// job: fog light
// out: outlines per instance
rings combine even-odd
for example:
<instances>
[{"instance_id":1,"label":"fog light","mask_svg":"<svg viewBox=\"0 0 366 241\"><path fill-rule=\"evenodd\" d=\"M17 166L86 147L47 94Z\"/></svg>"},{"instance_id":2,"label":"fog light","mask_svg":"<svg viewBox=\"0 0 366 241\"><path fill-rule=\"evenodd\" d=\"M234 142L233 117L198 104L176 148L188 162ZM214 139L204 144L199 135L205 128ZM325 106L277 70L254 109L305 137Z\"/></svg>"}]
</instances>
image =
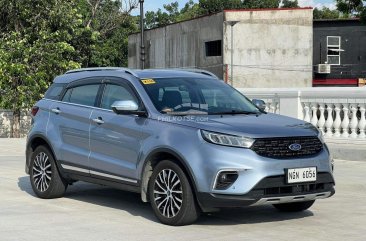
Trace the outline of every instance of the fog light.
<instances>
[{"instance_id":1,"label":"fog light","mask_svg":"<svg viewBox=\"0 0 366 241\"><path fill-rule=\"evenodd\" d=\"M228 188L237 180L238 176L238 172L234 171L221 171L217 176L214 188L217 190L224 190Z\"/></svg>"}]
</instances>

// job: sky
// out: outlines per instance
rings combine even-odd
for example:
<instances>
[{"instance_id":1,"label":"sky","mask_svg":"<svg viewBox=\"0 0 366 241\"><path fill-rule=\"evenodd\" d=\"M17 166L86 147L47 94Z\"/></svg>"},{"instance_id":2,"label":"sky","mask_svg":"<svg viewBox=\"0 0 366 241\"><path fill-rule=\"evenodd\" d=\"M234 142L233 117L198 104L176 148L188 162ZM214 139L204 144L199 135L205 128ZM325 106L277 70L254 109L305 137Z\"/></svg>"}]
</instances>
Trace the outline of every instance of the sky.
<instances>
[{"instance_id":1,"label":"sky","mask_svg":"<svg viewBox=\"0 0 366 241\"><path fill-rule=\"evenodd\" d=\"M161 0L145 0L144 5L145 11L155 11L159 8L163 9L163 5L171 2L178 1L179 5L181 9L187 1L188 3L188 0L175 0L171 1ZM306 7L310 6L315 7L321 7L325 6L330 8L333 9L335 8L335 1L333 0L298 0L300 6L302 7ZM194 0L194 2L198 2L198 0Z\"/></svg>"}]
</instances>

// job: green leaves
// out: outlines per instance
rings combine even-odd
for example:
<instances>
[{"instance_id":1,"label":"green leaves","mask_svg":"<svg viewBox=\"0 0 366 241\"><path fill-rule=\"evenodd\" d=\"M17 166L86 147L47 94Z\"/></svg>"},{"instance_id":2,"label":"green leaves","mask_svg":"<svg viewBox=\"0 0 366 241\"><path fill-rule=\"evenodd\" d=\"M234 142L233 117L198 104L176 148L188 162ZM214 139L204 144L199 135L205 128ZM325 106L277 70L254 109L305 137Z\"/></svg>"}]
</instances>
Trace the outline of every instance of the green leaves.
<instances>
[{"instance_id":1,"label":"green leaves","mask_svg":"<svg viewBox=\"0 0 366 241\"><path fill-rule=\"evenodd\" d=\"M321 9L315 8L314 11L314 19L331 19L346 18L350 18L359 17L364 24L366 24L366 6L364 6L364 4L362 0L335 0L337 8L333 10L326 7L324 7Z\"/></svg>"},{"instance_id":2,"label":"green leaves","mask_svg":"<svg viewBox=\"0 0 366 241\"><path fill-rule=\"evenodd\" d=\"M282 0L282 6L280 7L285 8L297 8L299 7L298 2L298 0Z\"/></svg>"},{"instance_id":3,"label":"green leaves","mask_svg":"<svg viewBox=\"0 0 366 241\"><path fill-rule=\"evenodd\" d=\"M74 60L76 52L74 46L70 45L70 40L76 36L73 34L79 31L81 20L75 17L76 11L74 1L57 1L53 0L49 1L3 1L0 2L0 15L4 21L2 22L1 26L3 30L0 34L0 89L2 93L0 97L0 107L14 110L20 110L24 108L30 108L42 95L54 77L71 68L80 67L80 64Z\"/></svg>"},{"instance_id":4,"label":"green leaves","mask_svg":"<svg viewBox=\"0 0 366 241\"><path fill-rule=\"evenodd\" d=\"M361 0L336 0L336 5L338 10L345 15L345 16L350 17L353 15L358 15L359 12L362 12L363 8L363 1Z\"/></svg>"},{"instance_id":5,"label":"green leaves","mask_svg":"<svg viewBox=\"0 0 366 241\"><path fill-rule=\"evenodd\" d=\"M332 10L326 7L324 7L321 9L315 8L313 12L313 18L316 19L336 19L340 18L340 12L337 10Z\"/></svg>"},{"instance_id":6,"label":"green leaves","mask_svg":"<svg viewBox=\"0 0 366 241\"><path fill-rule=\"evenodd\" d=\"M92 66L122 66L127 65L127 36L138 28L129 13L137 5L138 1L134 0L129 1L130 5L118 0L39 0L35 1L27 0L18 1L10 0L0 0L0 108L12 109L14 113L20 113L20 110L30 108L35 102L41 98L55 76L59 75L70 69ZM18 130L12 130L15 137Z\"/></svg>"}]
</instances>

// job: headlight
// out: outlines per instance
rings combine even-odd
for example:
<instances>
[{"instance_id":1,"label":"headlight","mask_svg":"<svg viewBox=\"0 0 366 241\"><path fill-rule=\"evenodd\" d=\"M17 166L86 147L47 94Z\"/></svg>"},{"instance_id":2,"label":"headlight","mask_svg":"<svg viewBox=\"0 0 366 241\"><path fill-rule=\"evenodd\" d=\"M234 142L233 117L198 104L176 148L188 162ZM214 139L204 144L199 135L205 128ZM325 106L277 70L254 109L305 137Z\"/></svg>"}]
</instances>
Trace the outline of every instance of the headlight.
<instances>
[{"instance_id":1,"label":"headlight","mask_svg":"<svg viewBox=\"0 0 366 241\"><path fill-rule=\"evenodd\" d=\"M205 130L201 130L202 137L207 141L214 144L229 146L235 147L250 148L253 144L255 140L247 137L237 136L224 134L206 131Z\"/></svg>"}]
</instances>

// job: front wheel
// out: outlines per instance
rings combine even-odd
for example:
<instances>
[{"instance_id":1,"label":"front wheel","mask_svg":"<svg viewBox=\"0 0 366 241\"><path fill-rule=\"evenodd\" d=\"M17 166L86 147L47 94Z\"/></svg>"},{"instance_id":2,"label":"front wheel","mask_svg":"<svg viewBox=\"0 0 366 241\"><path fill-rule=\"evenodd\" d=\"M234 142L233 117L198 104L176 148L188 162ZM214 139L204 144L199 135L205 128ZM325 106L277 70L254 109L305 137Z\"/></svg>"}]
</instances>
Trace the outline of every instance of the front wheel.
<instances>
[{"instance_id":1,"label":"front wheel","mask_svg":"<svg viewBox=\"0 0 366 241\"><path fill-rule=\"evenodd\" d=\"M161 161L154 169L149 182L149 196L152 207L157 218L164 224L175 226L187 225L195 222L199 216L200 212L199 208L194 197L190 183L183 170L175 163L171 161Z\"/></svg>"},{"instance_id":2,"label":"front wheel","mask_svg":"<svg viewBox=\"0 0 366 241\"><path fill-rule=\"evenodd\" d=\"M298 212L306 210L312 206L314 204L315 200L311 200L313 201L297 202L289 203L277 204L273 204L274 207L281 211L286 212Z\"/></svg>"}]
</instances>

